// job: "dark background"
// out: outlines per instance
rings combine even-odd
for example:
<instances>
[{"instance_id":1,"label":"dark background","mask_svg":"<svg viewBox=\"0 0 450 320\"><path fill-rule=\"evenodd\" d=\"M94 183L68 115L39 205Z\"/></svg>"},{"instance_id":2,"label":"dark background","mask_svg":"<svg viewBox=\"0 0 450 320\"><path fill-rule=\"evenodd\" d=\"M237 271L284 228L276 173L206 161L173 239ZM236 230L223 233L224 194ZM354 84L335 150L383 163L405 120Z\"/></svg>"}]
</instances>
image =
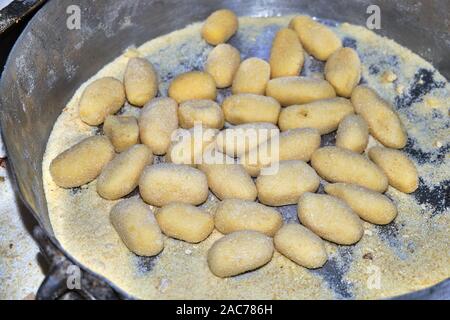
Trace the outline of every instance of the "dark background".
<instances>
[{"instance_id":1,"label":"dark background","mask_svg":"<svg viewBox=\"0 0 450 320\"><path fill-rule=\"evenodd\" d=\"M0 73L2 73L8 56L15 42L29 21L38 10L47 0L36 0L32 1L28 0L29 1L14 1L0 11Z\"/></svg>"}]
</instances>

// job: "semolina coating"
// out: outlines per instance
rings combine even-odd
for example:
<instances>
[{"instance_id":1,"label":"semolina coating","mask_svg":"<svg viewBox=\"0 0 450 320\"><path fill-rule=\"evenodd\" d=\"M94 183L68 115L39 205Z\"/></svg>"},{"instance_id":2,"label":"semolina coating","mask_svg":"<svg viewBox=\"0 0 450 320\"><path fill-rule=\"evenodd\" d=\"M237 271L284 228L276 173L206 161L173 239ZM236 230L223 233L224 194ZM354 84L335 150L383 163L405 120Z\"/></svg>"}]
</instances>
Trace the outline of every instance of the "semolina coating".
<instances>
[{"instance_id":1,"label":"semolina coating","mask_svg":"<svg viewBox=\"0 0 450 320\"><path fill-rule=\"evenodd\" d=\"M389 103L381 98L374 90L366 86L359 86L354 89L351 100L357 113L362 116L367 123L369 127L370 134L385 146L391 148L400 149L406 146L407 140L407 134L401 121L397 114Z\"/></svg>"},{"instance_id":2,"label":"semolina coating","mask_svg":"<svg viewBox=\"0 0 450 320\"><path fill-rule=\"evenodd\" d=\"M85 139L61 153L50 162L49 170L54 182L61 188L70 188L79 187L92 181L98 177L103 169L115 156L114 148L108 138L104 136L94 136Z\"/></svg>"},{"instance_id":3,"label":"semolina coating","mask_svg":"<svg viewBox=\"0 0 450 320\"><path fill-rule=\"evenodd\" d=\"M249 93L261 95L265 95L266 87L270 79L271 72L269 63L259 58L252 57L242 61L236 73L232 83L232 93L234 94Z\"/></svg>"},{"instance_id":4,"label":"semolina coating","mask_svg":"<svg viewBox=\"0 0 450 320\"><path fill-rule=\"evenodd\" d=\"M273 237L283 224L282 215L275 209L253 201L237 199L226 199L221 201L215 211L214 220L216 229L223 234L228 234L236 231L249 230L257 231L267 235L268 236Z\"/></svg>"},{"instance_id":5,"label":"semolina coating","mask_svg":"<svg viewBox=\"0 0 450 320\"><path fill-rule=\"evenodd\" d=\"M238 163L234 157L231 157L217 150L215 143L211 143L213 144L210 144L203 150L202 161L201 163L197 165L197 168L201 170L206 170L207 166L217 164L234 164Z\"/></svg>"},{"instance_id":6,"label":"semolina coating","mask_svg":"<svg viewBox=\"0 0 450 320\"><path fill-rule=\"evenodd\" d=\"M281 108L280 104L273 98L260 95L246 93L244 94L231 95L224 100L222 107L226 122L237 125L248 123L261 122L271 123L275 125L277 124Z\"/></svg>"},{"instance_id":7,"label":"semolina coating","mask_svg":"<svg viewBox=\"0 0 450 320\"><path fill-rule=\"evenodd\" d=\"M269 123L264 123L251 123L239 125L224 130L218 133L215 143L217 150L230 156L231 157L238 157L255 148L275 136L279 134L279 130L276 125Z\"/></svg>"},{"instance_id":8,"label":"semolina coating","mask_svg":"<svg viewBox=\"0 0 450 320\"><path fill-rule=\"evenodd\" d=\"M142 107L157 95L158 91L158 85L159 83L158 76L152 64L145 58L136 57L130 59L127 65L124 76L124 83L127 100L134 106Z\"/></svg>"},{"instance_id":9,"label":"semolina coating","mask_svg":"<svg viewBox=\"0 0 450 320\"><path fill-rule=\"evenodd\" d=\"M103 127L104 134L108 137L113 145L116 152L119 153L124 151L130 147L134 145L139 143L139 128L137 120L134 116L122 116L108 115L105 121Z\"/></svg>"},{"instance_id":10,"label":"semolina coating","mask_svg":"<svg viewBox=\"0 0 450 320\"><path fill-rule=\"evenodd\" d=\"M355 112L351 103L348 99L338 97L330 99L320 100L301 105L295 105L283 108L280 114L278 125L282 131L299 128L314 128L319 130L320 134L326 134L336 130L338 127L340 122L347 116Z\"/></svg>"},{"instance_id":11,"label":"semolina coating","mask_svg":"<svg viewBox=\"0 0 450 320\"><path fill-rule=\"evenodd\" d=\"M267 141L262 143L243 154L239 156L238 162L243 165L244 169L253 177L259 176L265 169L269 170L274 169L270 166L275 165L275 171L277 166L280 159L280 144L279 133Z\"/></svg>"},{"instance_id":12,"label":"semolina coating","mask_svg":"<svg viewBox=\"0 0 450 320\"><path fill-rule=\"evenodd\" d=\"M301 15L294 18L290 22L288 26L296 32L302 44L306 51L317 59L325 62L335 51L342 47L342 43L338 36L328 27L314 20L310 16Z\"/></svg>"},{"instance_id":13,"label":"semolina coating","mask_svg":"<svg viewBox=\"0 0 450 320\"><path fill-rule=\"evenodd\" d=\"M336 136L336 146L341 148L348 149L355 152L360 153L364 152L368 144L369 138L369 131L368 126L365 120L359 115L349 114L343 119L339 125Z\"/></svg>"},{"instance_id":14,"label":"semolina coating","mask_svg":"<svg viewBox=\"0 0 450 320\"><path fill-rule=\"evenodd\" d=\"M295 31L288 28L281 28L276 34L272 44L271 52L269 61L271 68L271 78L274 78L290 76L298 76L302 69L304 62L304 55L303 48Z\"/></svg>"},{"instance_id":15,"label":"semolina coating","mask_svg":"<svg viewBox=\"0 0 450 320\"><path fill-rule=\"evenodd\" d=\"M149 204L158 207L162 207L172 202L178 202L195 205L199 205L205 202L208 196L208 183L205 174L201 171L186 165L181 165L169 163L160 163L155 165L147 166L144 170L139 181L139 189L142 199Z\"/></svg>"},{"instance_id":16,"label":"semolina coating","mask_svg":"<svg viewBox=\"0 0 450 320\"><path fill-rule=\"evenodd\" d=\"M314 192L318 189L320 182L319 176L317 174L307 163L299 160L291 160L287 161L280 161L277 173L270 175L260 175L256 180L256 185L258 192L258 198L261 203L272 206L283 206L297 203L301 195L306 192Z\"/></svg>"},{"instance_id":17,"label":"semolina coating","mask_svg":"<svg viewBox=\"0 0 450 320\"><path fill-rule=\"evenodd\" d=\"M283 226L276 234L274 238L274 245L277 251L292 261L299 265L309 269L314 269L322 267L327 262L328 258L324 241L310 230L299 224L290 223Z\"/></svg>"},{"instance_id":18,"label":"semolina coating","mask_svg":"<svg viewBox=\"0 0 450 320\"><path fill-rule=\"evenodd\" d=\"M240 51L228 44L218 44L209 54L205 66L205 71L211 75L214 78L217 88L226 88L231 86L235 75L238 69L241 62Z\"/></svg>"},{"instance_id":19,"label":"semolina coating","mask_svg":"<svg viewBox=\"0 0 450 320\"><path fill-rule=\"evenodd\" d=\"M213 77L208 73L200 71L193 71L184 73L176 77L171 83L168 90L168 95L179 103L181 103L190 100L215 100L217 95L217 91L215 82Z\"/></svg>"},{"instance_id":20,"label":"semolina coating","mask_svg":"<svg viewBox=\"0 0 450 320\"><path fill-rule=\"evenodd\" d=\"M294 129L286 131L271 139L246 153L240 158L240 162L252 177L256 177L260 174L262 169L268 167L276 162L287 160L299 160L309 162L312 155L320 146L321 142L321 137L319 132L317 129L309 128Z\"/></svg>"},{"instance_id":21,"label":"semolina coating","mask_svg":"<svg viewBox=\"0 0 450 320\"><path fill-rule=\"evenodd\" d=\"M313 153L320 147L321 142L321 138L320 131L316 129L312 128L298 128L285 131L280 134L279 143L279 157L280 161L287 160L300 160L305 162L309 162Z\"/></svg>"},{"instance_id":22,"label":"semolina coating","mask_svg":"<svg viewBox=\"0 0 450 320\"><path fill-rule=\"evenodd\" d=\"M88 125L95 126L102 124L108 115L114 114L120 110L126 101L125 91L124 86L120 80L112 77L104 77L94 81L86 87L80 99L79 106L79 113L80 119Z\"/></svg>"},{"instance_id":23,"label":"semolina coating","mask_svg":"<svg viewBox=\"0 0 450 320\"><path fill-rule=\"evenodd\" d=\"M206 128L222 129L225 121L223 112L221 108L215 101L211 100L189 100L184 102L179 105L178 113L179 123L181 128L188 129L193 128L196 123Z\"/></svg>"},{"instance_id":24,"label":"semolina coating","mask_svg":"<svg viewBox=\"0 0 450 320\"><path fill-rule=\"evenodd\" d=\"M121 239L130 251L140 256L154 256L160 253L164 247L164 241L163 236L153 213L151 209L139 199L135 198L119 201L112 209L110 213L110 221Z\"/></svg>"},{"instance_id":25,"label":"semolina coating","mask_svg":"<svg viewBox=\"0 0 450 320\"><path fill-rule=\"evenodd\" d=\"M131 147L117 156L104 167L97 181L97 193L103 198L109 200L117 200L131 193L138 185L139 179L145 167L153 162L153 155L150 149L145 145L139 144Z\"/></svg>"},{"instance_id":26,"label":"semolina coating","mask_svg":"<svg viewBox=\"0 0 450 320\"><path fill-rule=\"evenodd\" d=\"M198 243L203 241L210 235L214 228L214 220L211 215L200 208L198 208L189 204L181 203L171 203L159 209L156 213L156 219L162 231L166 236L191 243Z\"/></svg>"},{"instance_id":27,"label":"semolina coating","mask_svg":"<svg viewBox=\"0 0 450 320\"><path fill-rule=\"evenodd\" d=\"M178 104L174 99L168 98L156 98L151 101L144 107L138 121L140 130L140 136L141 142L149 147L155 155L164 155L170 147L172 134L178 127Z\"/></svg>"},{"instance_id":28,"label":"semolina coating","mask_svg":"<svg viewBox=\"0 0 450 320\"><path fill-rule=\"evenodd\" d=\"M370 189L382 193L388 188L388 180L383 171L366 157L358 153L345 149L330 146L321 148L314 152L311 159L311 165L322 178L330 182L340 182L356 184Z\"/></svg>"},{"instance_id":29,"label":"semolina coating","mask_svg":"<svg viewBox=\"0 0 450 320\"><path fill-rule=\"evenodd\" d=\"M405 153L399 150L392 149L381 147L373 147L369 150L368 154L370 158L387 176L389 184L398 190L405 193L411 193L417 190L419 183L418 173L415 165L408 157Z\"/></svg>"},{"instance_id":30,"label":"semolina coating","mask_svg":"<svg viewBox=\"0 0 450 320\"><path fill-rule=\"evenodd\" d=\"M203 171L206 174L209 187L216 197L221 200L228 199L239 199L253 201L257 198L257 189L251 177L245 170L243 166L239 164L228 164L224 163L222 164L203 164L199 165L199 169Z\"/></svg>"},{"instance_id":31,"label":"semolina coating","mask_svg":"<svg viewBox=\"0 0 450 320\"><path fill-rule=\"evenodd\" d=\"M266 95L274 98L283 106L288 106L309 103L318 100L327 99L336 97L336 92L329 82L322 79L310 78L295 76L291 76L289 77L282 77L270 80L267 85Z\"/></svg>"},{"instance_id":32,"label":"semolina coating","mask_svg":"<svg viewBox=\"0 0 450 320\"><path fill-rule=\"evenodd\" d=\"M430 191L442 200L441 183L447 178L445 169L448 158L441 158L446 142L444 131L447 112L444 101L448 96L448 86L424 93L423 100L410 105L402 102L413 96L415 74L423 75L422 69L433 71L433 81L438 84L446 81L433 66L405 48L362 27L344 23L331 27L341 38L356 42L358 53L364 62L363 75L368 84L389 101L399 98L398 111L413 142L406 151L411 155L420 172L423 188L415 195L406 195L392 187L386 192L398 208L398 218L391 224L382 228L364 222L365 235L357 245L347 248L330 243L325 243L331 261L323 269L312 272L295 264L276 251L270 263L260 270L231 279L216 278L210 271L206 259L207 250L222 235L216 230L205 241L195 245L169 238L165 239L164 253L151 259L137 257L123 245L104 213L109 212L114 203L97 196L95 183L72 190L58 188L51 178L48 168L52 159L67 147L92 134L94 130L81 122L78 115L78 105L84 84L76 93L58 119L49 140L43 165L44 185L52 227L61 245L81 263L101 275L106 277L134 297L144 299L183 299L190 297L213 299L372 299L385 298L428 287L448 277L447 261L442 253L447 243L448 217L441 201L437 206L426 203ZM211 48L200 37L201 24L197 23L186 28L150 41L139 49L130 50L155 62L161 77L161 94L164 95L173 75L192 70L200 69ZM267 58L275 25L280 29L288 24L290 17L271 17L267 18L241 17L239 35L235 42L245 58L254 55L255 44ZM94 78L111 76L121 79L130 55L128 51L99 72ZM379 290L367 289L367 268L372 265L379 266L383 270L382 285ZM307 57L303 72L309 77L315 77L315 63L311 64L311 57ZM202 207L211 213L217 204L217 199L212 195ZM388 85L382 81L387 67L398 78ZM135 116L141 111L126 104L120 114ZM279 209L289 222L292 218L292 207ZM414 152L419 148L428 155L422 162ZM372 64L380 68L380 74L372 74L369 69ZM385 59L391 56L401 63L395 65ZM333 281L326 277L333 271ZM324 137L324 145L329 143L328 137ZM229 94L227 90L219 99ZM370 146L377 143L371 139Z\"/></svg>"},{"instance_id":33,"label":"semolina coating","mask_svg":"<svg viewBox=\"0 0 450 320\"><path fill-rule=\"evenodd\" d=\"M203 162L203 155L209 146L215 142L215 138L219 130L206 128L197 134L194 127L190 129L177 129L174 134L176 138L171 144L165 158L166 162L169 162L177 164L185 164L194 166Z\"/></svg>"},{"instance_id":34,"label":"semolina coating","mask_svg":"<svg viewBox=\"0 0 450 320\"><path fill-rule=\"evenodd\" d=\"M354 184L338 183L333 184L329 184L325 186L325 192L330 195L334 196L341 199L347 203L354 212L360 216L364 220L371 223L381 225L385 225L393 221L397 215L397 210L394 204L387 196L366 188Z\"/></svg>"},{"instance_id":35,"label":"semolina coating","mask_svg":"<svg viewBox=\"0 0 450 320\"><path fill-rule=\"evenodd\" d=\"M201 33L204 40L208 43L212 45L218 45L226 42L237 32L239 24L238 19L236 15L233 11L226 9L222 9L214 12L207 18L202 28Z\"/></svg>"},{"instance_id":36,"label":"semolina coating","mask_svg":"<svg viewBox=\"0 0 450 320\"><path fill-rule=\"evenodd\" d=\"M261 267L268 263L272 258L274 250L273 244L273 240L269 237L261 233L254 231L244 230L246 231L237 231L221 238L214 243L208 251L207 260L211 272L218 277L225 278L238 275Z\"/></svg>"},{"instance_id":37,"label":"semolina coating","mask_svg":"<svg viewBox=\"0 0 450 320\"><path fill-rule=\"evenodd\" d=\"M364 232L362 222L358 216L345 202L338 198L328 195L321 194L305 193L300 198L298 205L298 216L301 223L306 227L322 238L340 245L351 245L359 241L362 237Z\"/></svg>"},{"instance_id":38,"label":"semolina coating","mask_svg":"<svg viewBox=\"0 0 450 320\"><path fill-rule=\"evenodd\" d=\"M357 53L354 49L346 47L339 49L330 56L325 65L325 78L334 88L337 94L338 95L343 97L350 98L354 89L359 83L361 79L361 62Z\"/></svg>"}]
</instances>

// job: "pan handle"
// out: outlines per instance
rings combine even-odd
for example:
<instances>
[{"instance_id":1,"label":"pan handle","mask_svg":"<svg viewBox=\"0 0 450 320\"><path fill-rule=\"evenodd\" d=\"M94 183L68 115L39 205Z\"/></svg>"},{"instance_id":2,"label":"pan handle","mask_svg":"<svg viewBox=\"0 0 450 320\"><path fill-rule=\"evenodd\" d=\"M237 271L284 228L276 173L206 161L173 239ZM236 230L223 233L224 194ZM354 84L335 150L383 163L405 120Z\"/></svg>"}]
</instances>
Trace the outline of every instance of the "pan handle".
<instances>
[{"instance_id":1,"label":"pan handle","mask_svg":"<svg viewBox=\"0 0 450 320\"><path fill-rule=\"evenodd\" d=\"M51 266L48 273L37 292L36 297L37 300L103 300L107 299L113 300L122 298L110 285L88 271L84 271L81 267L67 257L54 245L45 232L40 226L36 226L33 231L33 235L39 246L41 252Z\"/></svg>"},{"instance_id":2,"label":"pan handle","mask_svg":"<svg viewBox=\"0 0 450 320\"><path fill-rule=\"evenodd\" d=\"M60 264L53 264L50 269L48 275L47 275L37 291L36 298L38 300L93 300L93 298L81 290L69 290L67 284L67 276L63 271L65 268Z\"/></svg>"}]
</instances>

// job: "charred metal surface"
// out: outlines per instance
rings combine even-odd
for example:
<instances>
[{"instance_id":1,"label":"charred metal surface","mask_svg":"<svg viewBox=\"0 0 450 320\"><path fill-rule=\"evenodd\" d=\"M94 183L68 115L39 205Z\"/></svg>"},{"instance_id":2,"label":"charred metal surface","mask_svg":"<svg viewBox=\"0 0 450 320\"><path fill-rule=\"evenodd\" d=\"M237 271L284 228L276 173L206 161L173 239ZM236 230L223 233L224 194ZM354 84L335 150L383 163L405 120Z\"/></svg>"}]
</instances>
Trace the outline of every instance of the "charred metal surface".
<instances>
[{"instance_id":1,"label":"charred metal surface","mask_svg":"<svg viewBox=\"0 0 450 320\"><path fill-rule=\"evenodd\" d=\"M26 1L14 1L0 11L0 35L9 28L15 24L19 23L23 19L30 13L38 8L46 2L46 0L30 0Z\"/></svg>"}]
</instances>

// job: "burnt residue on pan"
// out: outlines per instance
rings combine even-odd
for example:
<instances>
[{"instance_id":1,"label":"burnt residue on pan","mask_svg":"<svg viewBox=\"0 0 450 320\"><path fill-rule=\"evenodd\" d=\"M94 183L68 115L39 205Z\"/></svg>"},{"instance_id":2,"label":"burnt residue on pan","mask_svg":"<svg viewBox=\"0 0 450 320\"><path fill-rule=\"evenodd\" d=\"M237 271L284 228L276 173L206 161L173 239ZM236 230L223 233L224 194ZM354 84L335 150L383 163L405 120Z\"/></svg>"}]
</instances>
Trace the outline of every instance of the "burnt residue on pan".
<instances>
[{"instance_id":1,"label":"burnt residue on pan","mask_svg":"<svg viewBox=\"0 0 450 320\"><path fill-rule=\"evenodd\" d=\"M411 157L418 163L422 165L423 164L430 163L441 164L445 159L446 153L447 155L450 149L450 144L445 145L438 148L437 152L423 151L418 145L416 141L409 137L407 143L403 151L405 152Z\"/></svg>"},{"instance_id":2,"label":"burnt residue on pan","mask_svg":"<svg viewBox=\"0 0 450 320\"><path fill-rule=\"evenodd\" d=\"M135 266L139 274L143 275L151 271L154 267L157 262L158 256L151 257L147 257L139 256L133 254L133 258Z\"/></svg>"},{"instance_id":3,"label":"burnt residue on pan","mask_svg":"<svg viewBox=\"0 0 450 320\"><path fill-rule=\"evenodd\" d=\"M431 218L439 214L444 214L450 207L450 193L449 188L450 184L450 180L445 180L441 182L437 185L429 186L424 183L423 179L419 179L419 188L414 194L415 197L420 204L432 208L432 213Z\"/></svg>"},{"instance_id":4,"label":"burnt residue on pan","mask_svg":"<svg viewBox=\"0 0 450 320\"><path fill-rule=\"evenodd\" d=\"M354 38L348 37L344 37L343 42L343 46L346 47L348 47L357 50L357 42Z\"/></svg>"},{"instance_id":5,"label":"burnt residue on pan","mask_svg":"<svg viewBox=\"0 0 450 320\"><path fill-rule=\"evenodd\" d=\"M337 299L348 299L353 298L352 284L345 279L345 276L350 267L350 265L353 259L353 248L346 246L340 246L337 251L335 255L331 256L323 267L312 271L311 272L321 277L335 294Z\"/></svg>"},{"instance_id":6,"label":"burnt residue on pan","mask_svg":"<svg viewBox=\"0 0 450 320\"><path fill-rule=\"evenodd\" d=\"M398 109L404 108L408 108L414 103L421 101L422 98L429 93L434 89L440 88L444 88L446 84L444 81L436 80L434 77L435 71L422 68L420 68L414 76L413 82L406 92L395 99L395 104Z\"/></svg>"}]
</instances>

